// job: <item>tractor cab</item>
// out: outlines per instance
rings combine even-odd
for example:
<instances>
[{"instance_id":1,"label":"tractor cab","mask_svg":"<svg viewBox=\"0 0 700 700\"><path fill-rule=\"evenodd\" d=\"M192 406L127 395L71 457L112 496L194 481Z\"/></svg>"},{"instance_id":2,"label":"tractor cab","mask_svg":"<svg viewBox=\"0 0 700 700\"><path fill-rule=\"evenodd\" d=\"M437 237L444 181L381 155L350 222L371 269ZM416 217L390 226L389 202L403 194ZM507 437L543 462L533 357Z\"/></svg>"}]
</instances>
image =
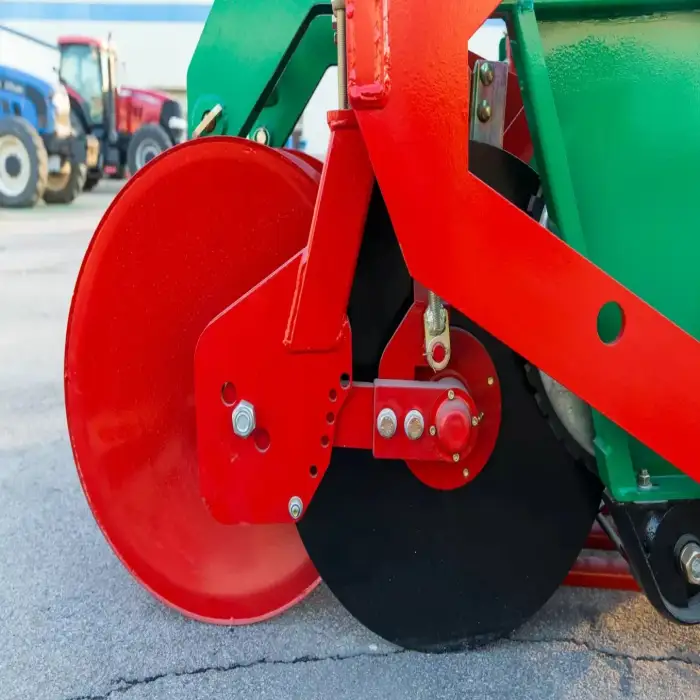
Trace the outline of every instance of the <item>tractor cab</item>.
<instances>
[{"instance_id":1,"label":"tractor cab","mask_svg":"<svg viewBox=\"0 0 700 700\"><path fill-rule=\"evenodd\" d=\"M101 165L88 174L85 188L92 189L105 171L122 178L127 171L133 174L154 157L171 146L183 140L186 132L186 125L181 106L166 93L137 88L118 86L116 74L117 53L111 41L103 42L95 38L70 36L59 39L60 61L60 76L69 91L74 126L98 137L102 146Z\"/></svg>"},{"instance_id":2,"label":"tractor cab","mask_svg":"<svg viewBox=\"0 0 700 700\"><path fill-rule=\"evenodd\" d=\"M73 109L83 123L83 128L91 131L102 141L115 145L117 140L116 108L116 54L112 46L95 39L79 37L67 37L59 39L59 47L61 52L59 73L61 78L68 87Z\"/></svg>"}]
</instances>

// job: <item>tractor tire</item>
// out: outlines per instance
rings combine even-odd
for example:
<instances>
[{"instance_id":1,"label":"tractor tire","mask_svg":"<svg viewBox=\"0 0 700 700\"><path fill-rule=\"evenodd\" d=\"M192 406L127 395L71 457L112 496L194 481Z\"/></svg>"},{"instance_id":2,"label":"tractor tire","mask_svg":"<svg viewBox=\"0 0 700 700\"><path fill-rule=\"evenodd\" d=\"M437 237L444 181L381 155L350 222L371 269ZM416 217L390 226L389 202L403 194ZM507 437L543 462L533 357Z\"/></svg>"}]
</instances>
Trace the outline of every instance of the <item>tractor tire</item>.
<instances>
[{"instance_id":1,"label":"tractor tire","mask_svg":"<svg viewBox=\"0 0 700 700\"><path fill-rule=\"evenodd\" d=\"M101 180L103 175L102 171L98 170L92 170L88 171L83 188L84 191L88 192L93 190Z\"/></svg>"},{"instance_id":2,"label":"tractor tire","mask_svg":"<svg viewBox=\"0 0 700 700\"><path fill-rule=\"evenodd\" d=\"M15 208L32 207L41 199L47 186L48 174L48 154L39 133L28 121L20 117L11 116L0 119L0 207Z\"/></svg>"},{"instance_id":3,"label":"tractor tire","mask_svg":"<svg viewBox=\"0 0 700 700\"><path fill-rule=\"evenodd\" d=\"M84 163L71 161L67 162L68 170L64 173L49 174L48 181L43 197L46 204L68 204L74 201L75 199L82 191L86 181L87 169Z\"/></svg>"},{"instance_id":4,"label":"tractor tire","mask_svg":"<svg viewBox=\"0 0 700 700\"><path fill-rule=\"evenodd\" d=\"M132 136L130 140L127 152L127 168L132 176L152 159L169 148L173 145L167 132L159 125L154 123L152 124L146 124L139 128Z\"/></svg>"}]
</instances>

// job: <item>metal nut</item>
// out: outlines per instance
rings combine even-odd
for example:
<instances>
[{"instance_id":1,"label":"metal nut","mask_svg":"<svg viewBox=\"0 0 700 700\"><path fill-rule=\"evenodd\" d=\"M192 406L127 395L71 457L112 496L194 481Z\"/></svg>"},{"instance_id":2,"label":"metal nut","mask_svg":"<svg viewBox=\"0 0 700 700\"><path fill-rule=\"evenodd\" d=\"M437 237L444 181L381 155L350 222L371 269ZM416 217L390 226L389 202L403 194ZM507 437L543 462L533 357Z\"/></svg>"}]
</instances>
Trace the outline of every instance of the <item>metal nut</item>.
<instances>
[{"instance_id":1,"label":"metal nut","mask_svg":"<svg viewBox=\"0 0 700 700\"><path fill-rule=\"evenodd\" d=\"M391 438L395 435L397 428L397 417L393 410L389 408L384 408L378 414L376 423L378 432L382 437L387 439Z\"/></svg>"},{"instance_id":2,"label":"metal nut","mask_svg":"<svg viewBox=\"0 0 700 700\"><path fill-rule=\"evenodd\" d=\"M680 563L684 574L688 582L693 585L700 585L700 545L695 542L690 542L683 547L680 556Z\"/></svg>"},{"instance_id":3,"label":"metal nut","mask_svg":"<svg viewBox=\"0 0 700 700\"><path fill-rule=\"evenodd\" d=\"M256 424L256 419L254 405L244 400L240 400L233 410L232 417L233 430L236 435L243 438L247 438L255 430Z\"/></svg>"},{"instance_id":4,"label":"metal nut","mask_svg":"<svg viewBox=\"0 0 700 700\"><path fill-rule=\"evenodd\" d=\"M411 410L406 415L404 422L404 429L408 438L412 440L418 440L423 434L425 425L423 415L417 410Z\"/></svg>"},{"instance_id":5,"label":"metal nut","mask_svg":"<svg viewBox=\"0 0 700 700\"><path fill-rule=\"evenodd\" d=\"M647 469L642 469L638 475L637 480L638 484L638 488L643 489L648 489L652 488L653 484L649 473Z\"/></svg>"},{"instance_id":6,"label":"metal nut","mask_svg":"<svg viewBox=\"0 0 700 700\"><path fill-rule=\"evenodd\" d=\"M288 510L290 515L294 520L298 520L302 513L303 509L303 504L300 498L294 495L290 500L288 506Z\"/></svg>"}]
</instances>

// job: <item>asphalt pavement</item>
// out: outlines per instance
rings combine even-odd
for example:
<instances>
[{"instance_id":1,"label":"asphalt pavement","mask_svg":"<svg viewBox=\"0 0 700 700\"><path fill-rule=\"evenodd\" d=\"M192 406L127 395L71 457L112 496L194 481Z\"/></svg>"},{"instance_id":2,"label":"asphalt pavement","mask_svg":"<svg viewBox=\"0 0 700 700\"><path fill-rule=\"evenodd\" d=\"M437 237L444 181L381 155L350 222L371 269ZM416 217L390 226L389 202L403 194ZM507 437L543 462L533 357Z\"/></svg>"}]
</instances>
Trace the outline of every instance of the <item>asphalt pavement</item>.
<instances>
[{"instance_id":1,"label":"asphalt pavement","mask_svg":"<svg viewBox=\"0 0 700 700\"><path fill-rule=\"evenodd\" d=\"M93 229L119 186L109 181L68 207L38 207L31 211L0 211L0 700L103 700L170 699L321 700L515 698L519 699L700 698L700 629L676 626L660 617L640 594L562 588L534 619L507 640L477 651L426 656L393 648L358 625L322 586L303 603L270 622L239 628L215 627L189 620L159 603L130 578L100 534L80 489L70 450L63 403L62 368L65 326L73 285Z\"/></svg>"}]
</instances>

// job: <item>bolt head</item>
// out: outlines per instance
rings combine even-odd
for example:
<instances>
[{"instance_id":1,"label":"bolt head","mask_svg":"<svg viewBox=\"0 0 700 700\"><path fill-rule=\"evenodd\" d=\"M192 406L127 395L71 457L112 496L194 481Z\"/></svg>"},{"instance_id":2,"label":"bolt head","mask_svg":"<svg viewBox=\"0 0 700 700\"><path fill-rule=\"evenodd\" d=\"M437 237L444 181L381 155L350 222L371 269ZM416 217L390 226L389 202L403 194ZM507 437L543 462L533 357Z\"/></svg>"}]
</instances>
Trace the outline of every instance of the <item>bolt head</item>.
<instances>
[{"instance_id":1,"label":"bolt head","mask_svg":"<svg viewBox=\"0 0 700 700\"><path fill-rule=\"evenodd\" d=\"M485 62L480 65L479 72L479 76L482 83L486 86L490 85L494 79L494 72L492 66L487 62Z\"/></svg>"},{"instance_id":2,"label":"bolt head","mask_svg":"<svg viewBox=\"0 0 700 700\"><path fill-rule=\"evenodd\" d=\"M449 390L448 393L448 399L450 400L454 400L455 396L455 392L453 390Z\"/></svg>"},{"instance_id":3,"label":"bolt head","mask_svg":"<svg viewBox=\"0 0 700 700\"><path fill-rule=\"evenodd\" d=\"M387 439L391 438L395 435L397 428L397 417L393 410L389 408L384 408L379 413L377 417L377 430L382 437Z\"/></svg>"},{"instance_id":4,"label":"bolt head","mask_svg":"<svg viewBox=\"0 0 700 700\"><path fill-rule=\"evenodd\" d=\"M487 122L491 117L491 106L487 100L483 100L479 105L477 109L477 113L478 119L482 122Z\"/></svg>"},{"instance_id":5,"label":"bolt head","mask_svg":"<svg viewBox=\"0 0 700 700\"><path fill-rule=\"evenodd\" d=\"M700 585L700 545L696 542L690 542L683 547L680 556L680 560L681 568L688 582L693 585Z\"/></svg>"},{"instance_id":6,"label":"bolt head","mask_svg":"<svg viewBox=\"0 0 700 700\"><path fill-rule=\"evenodd\" d=\"M256 129L253 135L253 140L262 145L267 145L270 140L270 135L268 131L265 127L261 126Z\"/></svg>"},{"instance_id":7,"label":"bolt head","mask_svg":"<svg viewBox=\"0 0 700 700\"><path fill-rule=\"evenodd\" d=\"M431 436L435 436L437 432L436 426L432 425L434 426L430 426L429 432Z\"/></svg>"},{"instance_id":8,"label":"bolt head","mask_svg":"<svg viewBox=\"0 0 700 700\"><path fill-rule=\"evenodd\" d=\"M454 453L453 456L453 460L455 463L459 462L460 459L460 455L458 453Z\"/></svg>"},{"instance_id":9,"label":"bolt head","mask_svg":"<svg viewBox=\"0 0 700 700\"><path fill-rule=\"evenodd\" d=\"M495 378L490 376L487 380L487 384L490 386L493 386L495 381L494 379Z\"/></svg>"},{"instance_id":10,"label":"bolt head","mask_svg":"<svg viewBox=\"0 0 700 700\"><path fill-rule=\"evenodd\" d=\"M417 410L411 410L406 415L404 422L404 429L408 438L412 440L416 440L420 438L424 431L424 419L421 413Z\"/></svg>"},{"instance_id":11,"label":"bolt head","mask_svg":"<svg viewBox=\"0 0 700 700\"><path fill-rule=\"evenodd\" d=\"M647 469L642 469L639 474L637 479L638 483L638 487L641 489L648 489L652 488L652 481L649 473Z\"/></svg>"},{"instance_id":12,"label":"bolt head","mask_svg":"<svg viewBox=\"0 0 700 700\"><path fill-rule=\"evenodd\" d=\"M464 478L468 478L470 473L469 471L470 470L466 468L464 469L463 470L463 476Z\"/></svg>"},{"instance_id":13,"label":"bolt head","mask_svg":"<svg viewBox=\"0 0 700 700\"><path fill-rule=\"evenodd\" d=\"M288 506L288 510L290 515L294 520L298 520L302 513L303 509L303 504L300 498L295 496L290 499Z\"/></svg>"},{"instance_id":14,"label":"bolt head","mask_svg":"<svg viewBox=\"0 0 700 700\"><path fill-rule=\"evenodd\" d=\"M238 437L247 438L255 429L255 408L252 403L248 403L248 401L239 401L236 405L231 416L231 421L233 424L233 431Z\"/></svg>"}]
</instances>

